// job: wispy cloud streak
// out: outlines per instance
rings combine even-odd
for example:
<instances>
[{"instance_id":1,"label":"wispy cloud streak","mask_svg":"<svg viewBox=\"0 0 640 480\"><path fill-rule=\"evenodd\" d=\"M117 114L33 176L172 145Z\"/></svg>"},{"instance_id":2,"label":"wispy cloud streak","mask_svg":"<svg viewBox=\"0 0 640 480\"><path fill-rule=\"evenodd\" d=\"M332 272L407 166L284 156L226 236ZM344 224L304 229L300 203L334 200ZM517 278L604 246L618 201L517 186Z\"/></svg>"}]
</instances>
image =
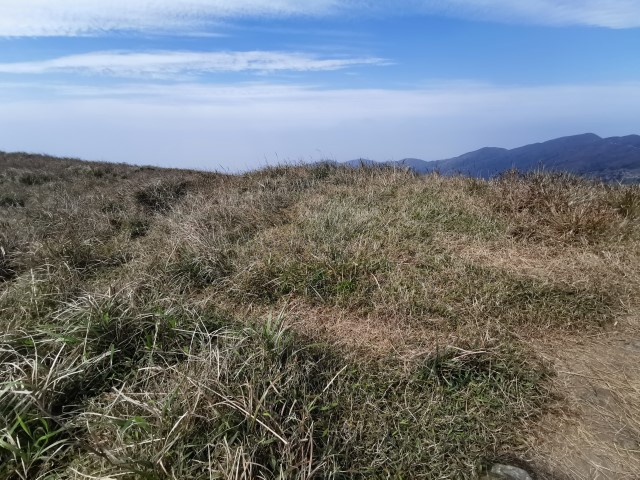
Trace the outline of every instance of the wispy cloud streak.
<instances>
[{"instance_id":1,"label":"wispy cloud streak","mask_svg":"<svg viewBox=\"0 0 640 480\"><path fill-rule=\"evenodd\" d=\"M181 31L186 32L194 28L200 28L213 21L237 17L307 15L315 16L330 14L344 3L338 0L309 0L302 2L295 0L110 0L106 2L101 0L4 0L0 4L0 36L62 36L97 35L117 30L152 31Z\"/></svg>"},{"instance_id":2,"label":"wispy cloud streak","mask_svg":"<svg viewBox=\"0 0 640 480\"><path fill-rule=\"evenodd\" d=\"M445 2L431 0L426 2L416 1L416 5L422 3L425 10L430 12L437 11L451 15L494 21L552 25L582 25L613 28L640 28L640 2L633 0L529 0L522 1L514 0L449 0Z\"/></svg>"},{"instance_id":3,"label":"wispy cloud streak","mask_svg":"<svg viewBox=\"0 0 640 480\"><path fill-rule=\"evenodd\" d=\"M353 58L323 58L305 53L258 51L232 52L198 52L176 51L144 52L108 52L108 51L66 56L48 60L8 63L0 63L0 73L9 74L81 73L122 77L138 77L142 76L169 77L217 72L237 72L316 71L332 71L360 65L377 65L386 64L385 60L373 57Z\"/></svg>"},{"instance_id":4,"label":"wispy cloud streak","mask_svg":"<svg viewBox=\"0 0 640 480\"><path fill-rule=\"evenodd\" d=\"M495 21L555 25L586 25L613 28L640 28L640 3L636 0L416 0L398 0L394 2L373 2L367 0L227 0L111 0L107 2L99 0L4 0L0 4L0 36L56 36L97 35L117 30L150 31L177 31L186 32L210 27L212 22L233 18L265 16L320 16L345 14L386 14L405 13L440 14L458 17Z\"/></svg>"}]
</instances>

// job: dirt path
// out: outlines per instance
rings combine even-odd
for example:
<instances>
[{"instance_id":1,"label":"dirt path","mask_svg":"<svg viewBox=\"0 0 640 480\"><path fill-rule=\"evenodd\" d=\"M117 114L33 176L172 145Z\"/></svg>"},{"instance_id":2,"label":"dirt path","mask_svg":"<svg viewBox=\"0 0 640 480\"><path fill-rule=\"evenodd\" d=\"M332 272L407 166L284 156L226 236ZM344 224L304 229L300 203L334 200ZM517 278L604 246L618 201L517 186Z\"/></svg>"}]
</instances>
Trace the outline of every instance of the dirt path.
<instances>
[{"instance_id":1,"label":"dirt path","mask_svg":"<svg viewBox=\"0 0 640 480\"><path fill-rule=\"evenodd\" d=\"M593 337L574 341L565 339L560 343L539 345L540 353L552 362L557 372L557 390L564 398L561 402L568 406L560 413L550 414L543 424L543 434L534 441L530 454L532 462L542 470L550 472L544 479L589 480L640 480L640 320L637 315L619 322L614 331Z\"/></svg>"}]
</instances>

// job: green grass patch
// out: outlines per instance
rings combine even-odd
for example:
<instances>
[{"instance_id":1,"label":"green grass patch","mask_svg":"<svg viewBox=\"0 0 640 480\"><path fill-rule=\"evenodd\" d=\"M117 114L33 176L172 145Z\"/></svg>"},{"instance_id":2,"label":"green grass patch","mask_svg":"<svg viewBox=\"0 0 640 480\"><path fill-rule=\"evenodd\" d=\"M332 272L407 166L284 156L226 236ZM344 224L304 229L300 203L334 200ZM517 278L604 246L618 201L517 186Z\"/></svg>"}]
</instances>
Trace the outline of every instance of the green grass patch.
<instances>
[{"instance_id":1,"label":"green grass patch","mask_svg":"<svg viewBox=\"0 0 640 480\"><path fill-rule=\"evenodd\" d=\"M361 307L370 303L368 299L376 287L375 274L388 269L388 263L382 259L375 261L350 257L340 252L334 251L320 254L315 258L306 256L296 257L269 257L260 260L249 269L240 272L238 276L232 280L239 298L254 301L273 303L285 298L302 297L313 303L326 304L335 304L351 308Z\"/></svg>"},{"instance_id":2,"label":"green grass patch","mask_svg":"<svg viewBox=\"0 0 640 480\"><path fill-rule=\"evenodd\" d=\"M143 354L126 374L120 371L117 391L94 395L54 418L63 425L62 436L55 438L57 454L33 458L28 475L36 475L45 468L63 475L68 466L87 474L127 475L133 478L199 478L211 475L226 478L238 470L253 478L416 478L475 478L484 464L506 449L512 452L518 446L519 430L533 420L547 401L547 369L528 360L525 352L516 349L448 350L415 363L409 371L396 370L393 364L362 364L343 358L330 347L298 337L277 318L249 326L232 323L214 330L194 323L190 334L170 340L186 349L184 359L163 362L161 370L152 368L149 345L136 347ZM5 448L4 474L18 474L18 465L10 448ZM163 350L157 343L154 353L157 362L175 349ZM113 332L108 336L120 345L126 340ZM77 451L76 457L65 455L71 447ZM128 332L144 339L141 330ZM9 428L4 436L17 434ZM44 399L50 392L40 391Z\"/></svg>"},{"instance_id":3,"label":"green grass patch","mask_svg":"<svg viewBox=\"0 0 640 480\"><path fill-rule=\"evenodd\" d=\"M436 234L461 235L478 238L487 241L495 239L504 234L506 227L505 223L494 216L464 208L460 201L453 201L447 194L445 185L432 188L427 187L420 193L403 201L397 210L399 214L405 215L406 220L397 226L404 231L406 236L417 239L430 239Z\"/></svg>"},{"instance_id":4,"label":"green grass patch","mask_svg":"<svg viewBox=\"0 0 640 480\"><path fill-rule=\"evenodd\" d=\"M433 255L425 256L421 262L398 267L374 298L374 303L392 306L419 323L422 317L447 319L450 326L481 325L483 329L489 327L498 332L514 327L565 329L600 328L612 320L618 302L614 295L601 289L577 286L559 282L553 282L522 276L498 269L467 264L435 249Z\"/></svg>"}]
</instances>

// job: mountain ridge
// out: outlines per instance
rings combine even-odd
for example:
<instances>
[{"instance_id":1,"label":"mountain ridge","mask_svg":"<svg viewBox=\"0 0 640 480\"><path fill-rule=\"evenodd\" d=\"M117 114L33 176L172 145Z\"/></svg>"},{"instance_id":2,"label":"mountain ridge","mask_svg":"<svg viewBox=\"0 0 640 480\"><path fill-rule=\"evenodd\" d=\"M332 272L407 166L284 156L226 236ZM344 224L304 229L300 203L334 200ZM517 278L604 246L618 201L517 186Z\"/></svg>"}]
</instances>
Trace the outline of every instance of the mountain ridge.
<instances>
[{"instance_id":1,"label":"mountain ridge","mask_svg":"<svg viewBox=\"0 0 640 480\"><path fill-rule=\"evenodd\" d=\"M562 137L509 149L497 147L484 147L458 156L440 160L428 161L416 158L407 158L397 161L378 162L368 159L351 160L343 163L353 167L364 166L387 165L407 167L421 174L436 172L446 175L461 174L482 178L490 178L512 168L525 172L538 169L561 171L612 181L627 183L640 183L640 135L632 135L608 137L603 138L593 133L585 133L576 135Z\"/></svg>"}]
</instances>

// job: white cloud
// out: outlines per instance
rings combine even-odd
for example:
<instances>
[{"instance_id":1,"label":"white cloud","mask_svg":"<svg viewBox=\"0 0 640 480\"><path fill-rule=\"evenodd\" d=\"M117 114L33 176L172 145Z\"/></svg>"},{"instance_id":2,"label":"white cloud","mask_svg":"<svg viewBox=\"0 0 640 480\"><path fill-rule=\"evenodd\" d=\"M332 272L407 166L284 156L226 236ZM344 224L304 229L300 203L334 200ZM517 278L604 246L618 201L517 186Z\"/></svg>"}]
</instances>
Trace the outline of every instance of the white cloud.
<instances>
[{"instance_id":1,"label":"white cloud","mask_svg":"<svg viewBox=\"0 0 640 480\"><path fill-rule=\"evenodd\" d=\"M363 0L101 0L3 0L0 4L0 36L53 36L94 35L114 30L155 31L188 31L204 29L213 22L223 19L251 16L289 16L293 15L320 16L347 13L433 13L486 20L557 25L588 25L612 28L629 28L640 27L640 2L636 0L398 0L394 2Z\"/></svg>"},{"instance_id":2,"label":"white cloud","mask_svg":"<svg viewBox=\"0 0 640 480\"><path fill-rule=\"evenodd\" d=\"M285 71L321 71L336 70L357 65L385 64L384 60L372 57L354 58L324 58L314 55L292 52L249 51L243 52L194 52L178 51L144 52L112 52L108 51L66 56L48 60L8 63L0 63L0 73L11 74L76 73L97 74L124 77L150 76L157 77L170 77L179 75L198 74L210 72L238 72L251 71L262 72Z\"/></svg>"},{"instance_id":3,"label":"white cloud","mask_svg":"<svg viewBox=\"0 0 640 480\"><path fill-rule=\"evenodd\" d=\"M33 92L18 92L16 85L0 84L0 101L4 107L0 119L0 150L24 150L97 159L189 167L239 169L255 167L267 161L332 158L339 160L366 157L382 160L409 157L432 159L444 158L485 146L513 147L560 136L591 131L604 136L637 133L637 113L640 109L640 83L627 84L520 87L508 88L468 84L444 85L420 90L350 89L321 90L303 86L257 84L218 86L197 84L163 85L125 85L106 88L49 85L39 96L36 91L46 87L32 86Z\"/></svg>"},{"instance_id":4,"label":"white cloud","mask_svg":"<svg viewBox=\"0 0 640 480\"><path fill-rule=\"evenodd\" d=\"M583 25L613 28L635 28L640 27L640 1L636 0L450 0L443 2L433 1L423 2L428 11L435 9L447 14L457 16L465 16L488 20L549 25Z\"/></svg>"},{"instance_id":5,"label":"white cloud","mask_svg":"<svg viewBox=\"0 0 640 480\"><path fill-rule=\"evenodd\" d=\"M271 15L275 16L298 15L321 15L329 13L343 2L336 0L307 0L303 2L296 0L98 0L3 0L0 4L0 35L9 36L67 36L93 34L98 34L113 30L160 31L173 30L186 31L193 28L198 28L218 19L246 16Z\"/></svg>"}]
</instances>

